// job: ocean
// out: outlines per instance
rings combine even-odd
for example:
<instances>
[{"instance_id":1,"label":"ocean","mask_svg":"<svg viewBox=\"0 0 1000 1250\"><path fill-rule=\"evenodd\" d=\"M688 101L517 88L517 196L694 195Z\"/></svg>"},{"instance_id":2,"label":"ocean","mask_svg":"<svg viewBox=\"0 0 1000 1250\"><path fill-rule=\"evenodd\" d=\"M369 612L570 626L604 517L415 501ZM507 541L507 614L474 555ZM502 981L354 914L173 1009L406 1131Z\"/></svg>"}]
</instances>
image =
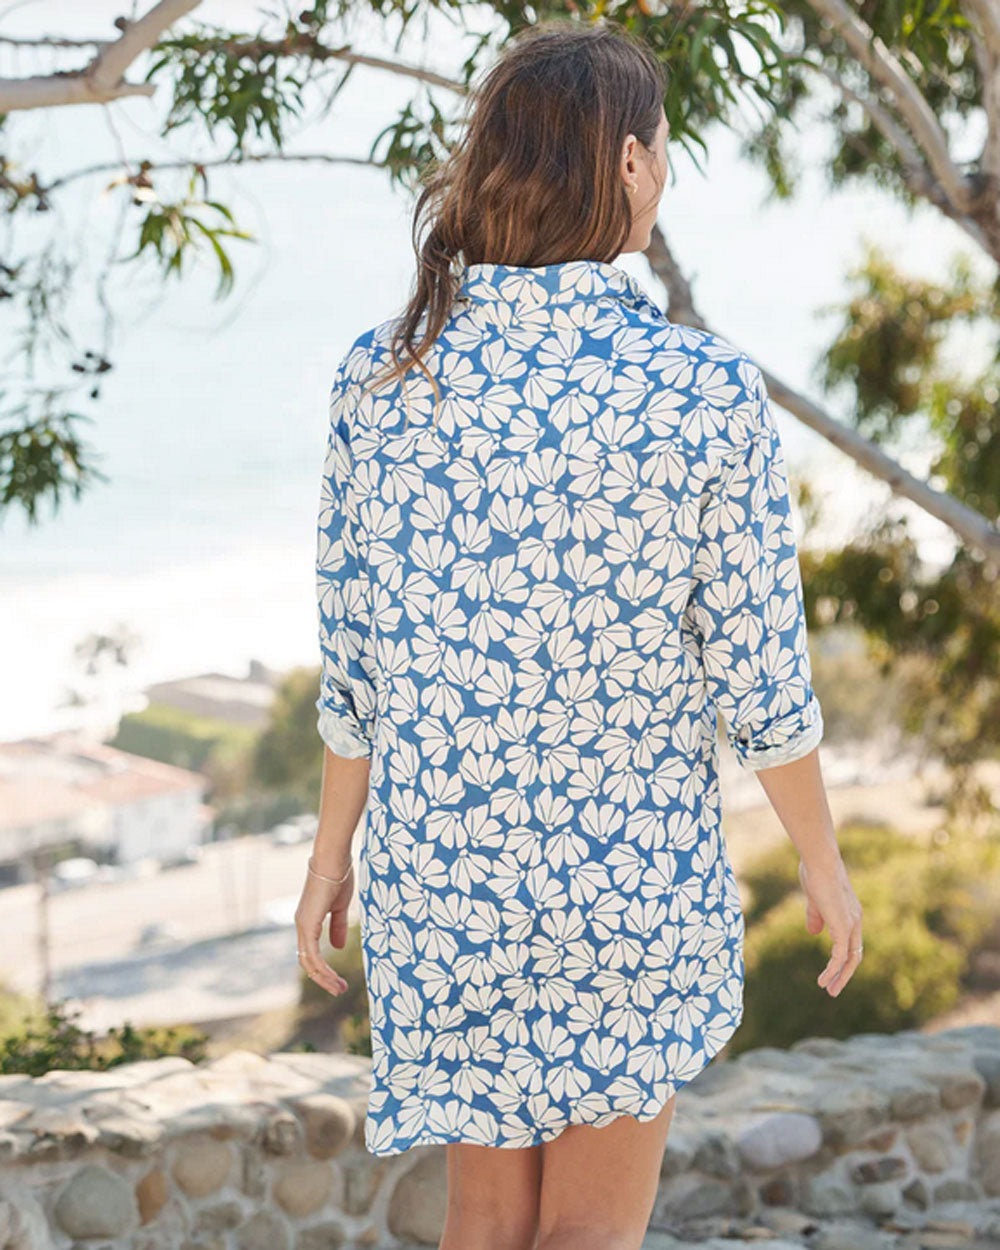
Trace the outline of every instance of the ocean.
<instances>
[{"instance_id":1,"label":"ocean","mask_svg":"<svg viewBox=\"0 0 1000 1250\"><path fill-rule=\"evenodd\" d=\"M99 467L108 477L30 528L16 511L0 518L0 740L80 725L112 728L122 709L141 706L144 685L202 671L243 672L252 657L276 668L318 663L313 592L315 518L326 435L327 397L334 366L356 334L400 308L410 284L409 201L381 171L343 165L276 161L211 171L210 195L230 205L258 242L227 241L239 278L229 300L214 301L216 272L209 254L180 281L161 282L151 265L112 266L109 284L118 320L99 402L75 393L70 404L95 418L79 431L99 453ZM873 191L829 192L818 173L807 175L801 199L768 204L763 176L741 160L734 137L718 129L704 175L680 151L661 206L661 222L711 327L816 399L811 365L833 328L816 317L819 306L843 296L845 271L859 258L862 231L921 272L938 272L965 238L929 210L911 217ZM358 154L407 97L410 86L385 74L359 68L330 118L297 124L287 148L300 153ZM103 109L79 107L13 118L8 127L26 159L48 176L115 156ZM888 495L827 444L778 411L790 468L807 473L836 504L823 539L830 541ZM106 175L81 179L59 204L60 228L94 277L114 236L119 207ZM131 99L113 107L119 141L132 156L212 151L203 138L153 140L157 102ZM121 630L133 638L128 664L87 675L74 651L86 637ZM10 33L38 33L38 23L81 35L77 6L47 2L9 15ZM79 349L101 346L101 323L92 298L77 297L69 323ZM257 5L232 2L203 6L198 16L248 25ZM107 36L118 5L88 5L88 30ZM618 262L665 302L642 256L622 256ZM920 520L928 544L948 544L942 526ZM8 354L16 327L8 311L0 322ZM819 130L803 137L803 155L820 152ZM400 52L412 61L430 60L411 45ZM162 184L179 192L183 177ZM129 232L118 251L135 247Z\"/></svg>"}]
</instances>

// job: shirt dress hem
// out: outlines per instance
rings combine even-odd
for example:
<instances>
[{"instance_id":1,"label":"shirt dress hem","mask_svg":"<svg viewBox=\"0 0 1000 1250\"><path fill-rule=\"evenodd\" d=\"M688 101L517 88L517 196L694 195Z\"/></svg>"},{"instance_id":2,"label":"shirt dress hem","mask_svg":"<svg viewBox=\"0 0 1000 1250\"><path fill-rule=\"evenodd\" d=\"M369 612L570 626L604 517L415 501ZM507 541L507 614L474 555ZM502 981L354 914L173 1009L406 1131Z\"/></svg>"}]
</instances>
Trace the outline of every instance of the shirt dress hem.
<instances>
[{"instance_id":1,"label":"shirt dress hem","mask_svg":"<svg viewBox=\"0 0 1000 1250\"><path fill-rule=\"evenodd\" d=\"M743 1005L741 1001L739 1012L730 1025L715 1035L719 1043L707 1045L705 1049L706 1059L699 1071L685 1078L669 1082L672 1092L657 1100L654 1110L642 1112L619 1110L595 1120L568 1119L559 1124L538 1130L530 1141L510 1142L486 1142L464 1135L460 1132L427 1134L414 1139L407 1144L373 1149L366 1140L365 1150L374 1157L396 1157L418 1147L427 1145L468 1144L504 1149L531 1148L554 1140L568 1128L578 1126L603 1127L624 1116L630 1116L642 1124L655 1119L679 1090L700 1076L738 1030L743 1018Z\"/></svg>"}]
</instances>

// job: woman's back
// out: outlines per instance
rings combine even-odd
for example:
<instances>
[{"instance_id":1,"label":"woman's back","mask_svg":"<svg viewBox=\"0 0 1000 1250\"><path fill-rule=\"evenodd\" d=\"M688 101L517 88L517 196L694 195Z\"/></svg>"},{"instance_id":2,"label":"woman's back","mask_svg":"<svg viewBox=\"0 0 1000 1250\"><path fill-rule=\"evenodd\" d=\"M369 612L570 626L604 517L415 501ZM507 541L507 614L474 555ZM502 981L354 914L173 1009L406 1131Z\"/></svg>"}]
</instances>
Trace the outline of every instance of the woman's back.
<instances>
[{"instance_id":1,"label":"woman's back","mask_svg":"<svg viewBox=\"0 0 1000 1250\"><path fill-rule=\"evenodd\" d=\"M393 384L367 389L364 383L387 363L391 321L360 335L341 363L333 387L318 562L323 669L318 727L335 754L371 756L370 791L359 878L373 1041L373 1083L365 1141L374 1154L393 1154L422 1142L464 1141L517 1146L548 1140L571 1123L603 1124L624 1113L647 1120L729 1040L742 1018L743 926L739 895L720 831L715 716L721 710L741 761L754 769L800 757L820 740L822 719L810 682L799 577L780 445L759 371L747 356L716 336L669 322L626 273L608 262L576 260L542 267L468 264L450 313L424 360L441 396L419 369Z\"/></svg>"}]
</instances>

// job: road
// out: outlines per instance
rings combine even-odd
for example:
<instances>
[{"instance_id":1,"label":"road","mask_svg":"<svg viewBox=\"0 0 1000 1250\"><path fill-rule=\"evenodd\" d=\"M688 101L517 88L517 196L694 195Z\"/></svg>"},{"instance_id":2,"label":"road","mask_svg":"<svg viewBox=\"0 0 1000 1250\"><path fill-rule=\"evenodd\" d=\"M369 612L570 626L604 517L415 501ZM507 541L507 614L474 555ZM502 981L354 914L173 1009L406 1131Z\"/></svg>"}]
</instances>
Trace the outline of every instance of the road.
<instances>
[{"instance_id":1,"label":"road","mask_svg":"<svg viewBox=\"0 0 1000 1250\"><path fill-rule=\"evenodd\" d=\"M201 863L118 883L100 883L52 895L49 905L53 997L71 999L83 1007L82 1026L100 1030L128 1019L134 1024L169 1023L247 1015L291 1005L299 993L293 917L311 844L277 848L264 835L206 846ZM887 762L826 748L821 755L836 823L859 817L890 824L904 832L923 833L941 823L942 809L926 803L926 792L942 787L936 769L921 780L911 760ZM754 774L741 770L724 750L721 769L726 842L738 877L748 858L786 838ZM37 887L25 886L0 891L0 979L17 990L36 991L40 983ZM146 948L136 945L143 928L159 921L178 936L173 944ZM1000 797L1000 769L983 778ZM354 839L355 863L361 839L360 829ZM359 918L355 895L349 919Z\"/></svg>"},{"instance_id":2,"label":"road","mask_svg":"<svg viewBox=\"0 0 1000 1250\"><path fill-rule=\"evenodd\" d=\"M86 1028L103 1029L126 1018L135 1024L201 1020L254 1013L287 1005L298 996L298 976L293 915L302 885L310 844L276 848L264 834L206 846L202 862L120 882L94 884L49 896L50 958L53 998L70 998L84 1009L79 1022ZM17 991L34 992L40 986L38 889L33 884L0 891L0 980ZM145 948L138 944L143 929L152 922L162 923L178 936L176 942ZM354 896L349 919L357 920L357 900ZM353 841L356 860L360 830ZM269 915L285 921L275 924Z\"/></svg>"}]
</instances>

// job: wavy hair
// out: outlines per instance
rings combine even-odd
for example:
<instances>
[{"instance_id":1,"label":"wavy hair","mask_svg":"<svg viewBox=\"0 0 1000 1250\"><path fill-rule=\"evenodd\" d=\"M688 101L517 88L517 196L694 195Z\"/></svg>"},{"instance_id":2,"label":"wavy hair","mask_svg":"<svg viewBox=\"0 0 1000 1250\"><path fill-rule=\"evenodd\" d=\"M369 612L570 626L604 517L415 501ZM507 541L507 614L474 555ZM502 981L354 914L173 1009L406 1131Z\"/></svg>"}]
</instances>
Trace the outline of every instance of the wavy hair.
<instances>
[{"instance_id":1,"label":"wavy hair","mask_svg":"<svg viewBox=\"0 0 1000 1250\"><path fill-rule=\"evenodd\" d=\"M666 68L636 36L606 22L585 26L568 19L554 19L526 29L509 43L468 99L462 136L446 158L427 174L415 207L411 233L418 266L409 302L395 321L389 341L391 363L375 384L397 378L403 385L406 372L417 364L432 382L438 408L441 393L423 358L445 325L458 289L458 266L480 262L536 267L575 259L612 260L623 248L632 226L632 207L619 171L620 153L629 132L651 150L659 124L666 87Z\"/></svg>"}]
</instances>

